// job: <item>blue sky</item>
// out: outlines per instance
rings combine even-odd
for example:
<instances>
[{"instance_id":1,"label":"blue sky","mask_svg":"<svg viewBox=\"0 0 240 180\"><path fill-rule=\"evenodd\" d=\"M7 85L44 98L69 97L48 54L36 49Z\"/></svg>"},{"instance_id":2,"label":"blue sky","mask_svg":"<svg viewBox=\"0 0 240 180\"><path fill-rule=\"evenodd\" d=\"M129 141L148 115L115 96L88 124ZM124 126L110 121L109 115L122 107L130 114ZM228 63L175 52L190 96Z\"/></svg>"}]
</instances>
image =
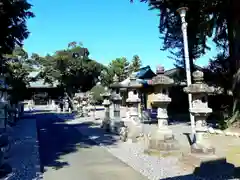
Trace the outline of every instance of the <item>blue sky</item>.
<instances>
[{"instance_id":1,"label":"blue sky","mask_svg":"<svg viewBox=\"0 0 240 180\"><path fill-rule=\"evenodd\" d=\"M131 60L133 55L139 55L144 66L149 65L155 70L156 65L164 65L165 69L173 68L173 61L167 58L168 54L167 52L160 51L161 45L160 35L158 29L159 22L158 11L149 11L147 4L143 3L136 2L132 4L127 0L41 0L32 0L29 2L33 4L33 11L37 17L28 21L28 28L31 33L29 37L25 42L24 48L30 53L34 52L41 55L45 55L67 47L67 44L72 41L82 42L84 46L89 49L91 58L104 64L108 64L112 60L118 57L125 57ZM202 65L206 65L209 59L215 55L215 50L213 47L213 50L197 61L197 64Z\"/></svg>"}]
</instances>

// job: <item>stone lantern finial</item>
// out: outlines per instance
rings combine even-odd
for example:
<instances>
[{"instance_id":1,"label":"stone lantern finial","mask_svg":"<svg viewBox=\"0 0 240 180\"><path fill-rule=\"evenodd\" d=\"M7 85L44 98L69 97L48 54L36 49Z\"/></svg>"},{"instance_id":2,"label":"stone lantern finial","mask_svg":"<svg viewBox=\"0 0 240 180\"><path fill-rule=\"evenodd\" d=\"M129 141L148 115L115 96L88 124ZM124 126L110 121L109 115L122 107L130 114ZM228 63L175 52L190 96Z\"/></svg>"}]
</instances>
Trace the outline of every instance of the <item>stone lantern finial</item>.
<instances>
[{"instance_id":1,"label":"stone lantern finial","mask_svg":"<svg viewBox=\"0 0 240 180\"><path fill-rule=\"evenodd\" d=\"M197 70L192 73L194 82L198 84L203 82L204 78L204 73L201 71Z\"/></svg>"},{"instance_id":2,"label":"stone lantern finial","mask_svg":"<svg viewBox=\"0 0 240 180\"><path fill-rule=\"evenodd\" d=\"M106 87L104 89L106 93L108 91L108 87Z\"/></svg>"},{"instance_id":3,"label":"stone lantern finial","mask_svg":"<svg viewBox=\"0 0 240 180\"><path fill-rule=\"evenodd\" d=\"M132 81L136 80L136 76L133 74L130 75L130 80Z\"/></svg>"},{"instance_id":4,"label":"stone lantern finial","mask_svg":"<svg viewBox=\"0 0 240 180\"><path fill-rule=\"evenodd\" d=\"M113 78L113 82L116 82L114 83L118 82L118 76L115 74Z\"/></svg>"},{"instance_id":5,"label":"stone lantern finial","mask_svg":"<svg viewBox=\"0 0 240 180\"><path fill-rule=\"evenodd\" d=\"M156 74L164 74L165 70L163 66L162 65L158 65L156 69Z\"/></svg>"}]
</instances>

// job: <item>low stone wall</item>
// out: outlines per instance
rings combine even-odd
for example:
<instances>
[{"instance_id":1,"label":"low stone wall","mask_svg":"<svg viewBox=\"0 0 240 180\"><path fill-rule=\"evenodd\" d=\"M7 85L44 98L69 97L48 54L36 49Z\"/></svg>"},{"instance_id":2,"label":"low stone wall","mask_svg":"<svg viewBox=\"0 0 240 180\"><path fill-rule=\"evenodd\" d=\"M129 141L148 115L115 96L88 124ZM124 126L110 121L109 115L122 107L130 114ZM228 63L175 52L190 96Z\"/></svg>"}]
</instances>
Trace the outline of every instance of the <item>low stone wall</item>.
<instances>
[{"instance_id":1,"label":"low stone wall","mask_svg":"<svg viewBox=\"0 0 240 180\"><path fill-rule=\"evenodd\" d=\"M208 133L213 134L223 135L228 136L234 136L240 138L240 133L236 132L226 131L228 130L224 131L219 129L215 129L211 127L208 128Z\"/></svg>"}]
</instances>

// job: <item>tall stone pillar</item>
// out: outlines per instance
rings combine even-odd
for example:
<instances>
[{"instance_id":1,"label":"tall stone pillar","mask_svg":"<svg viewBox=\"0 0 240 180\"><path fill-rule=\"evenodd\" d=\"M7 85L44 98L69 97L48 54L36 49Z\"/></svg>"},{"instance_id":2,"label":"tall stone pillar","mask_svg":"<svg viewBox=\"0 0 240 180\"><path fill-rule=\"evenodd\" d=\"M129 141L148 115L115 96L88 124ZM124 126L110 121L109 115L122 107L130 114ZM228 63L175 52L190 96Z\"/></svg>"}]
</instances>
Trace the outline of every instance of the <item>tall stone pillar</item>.
<instances>
[{"instance_id":1,"label":"tall stone pillar","mask_svg":"<svg viewBox=\"0 0 240 180\"><path fill-rule=\"evenodd\" d=\"M143 87L142 86L142 84L138 82L135 76L133 74L130 78L130 81L126 87L128 91L128 97L126 101L126 102L128 105L129 117L127 117L127 121L126 122L128 129L128 133L127 137L133 141L137 141L137 137L141 136L142 132L142 126L141 121L139 117L139 105L141 101L141 100L139 97L139 88Z\"/></svg>"},{"instance_id":2,"label":"tall stone pillar","mask_svg":"<svg viewBox=\"0 0 240 180\"><path fill-rule=\"evenodd\" d=\"M118 79L117 75L115 75L113 79L113 84L111 86L112 92L111 99L113 103L113 120L111 122L111 126L112 132L119 134L120 132L120 128L123 127L124 127L124 123L121 118L120 115L120 107L122 100L122 98L120 94L120 88L121 86Z\"/></svg>"},{"instance_id":3,"label":"tall stone pillar","mask_svg":"<svg viewBox=\"0 0 240 180\"><path fill-rule=\"evenodd\" d=\"M104 100L102 104L105 108L105 113L104 118L102 122L102 128L106 130L105 131L109 132L111 131L110 124L111 123L110 116L110 105L111 105L110 101L110 97L111 95L107 87L105 87L105 92L102 94L100 95L102 96Z\"/></svg>"}]
</instances>

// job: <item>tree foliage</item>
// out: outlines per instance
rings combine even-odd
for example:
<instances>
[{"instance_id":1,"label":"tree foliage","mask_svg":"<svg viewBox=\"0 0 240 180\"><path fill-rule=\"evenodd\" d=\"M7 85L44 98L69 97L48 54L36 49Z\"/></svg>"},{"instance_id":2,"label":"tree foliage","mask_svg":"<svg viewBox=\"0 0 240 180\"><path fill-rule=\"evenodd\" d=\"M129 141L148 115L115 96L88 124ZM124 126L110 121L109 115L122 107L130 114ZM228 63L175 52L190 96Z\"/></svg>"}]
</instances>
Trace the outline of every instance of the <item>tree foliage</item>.
<instances>
[{"instance_id":1,"label":"tree foliage","mask_svg":"<svg viewBox=\"0 0 240 180\"><path fill-rule=\"evenodd\" d=\"M119 81L123 81L124 80L128 77L130 73L130 69L129 67L130 63L128 61L125 57L120 57L122 58L117 58L111 61L109 65L106 67L104 69L101 74L100 78L101 80L101 84L105 86L108 86L113 83L113 78L115 74L119 77Z\"/></svg>"},{"instance_id":2,"label":"tree foliage","mask_svg":"<svg viewBox=\"0 0 240 180\"><path fill-rule=\"evenodd\" d=\"M129 67L129 71L132 72L136 72L141 68L142 64L140 57L138 55L134 55Z\"/></svg>"},{"instance_id":3,"label":"tree foliage","mask_svg":"<svg viewBox=\"0 0 240 180\"><path fill-rule=\"evenodd\" d=\"M93 98L93 100L95 103L96 104L101 104L103 100L103 97L100 95L105 92L105 88L101 85L97 85L95 86L91 89L91 90Z\"/></svg>"},{"instance_id":4,"label":"tree foliage","mask_svg":"<svg viewBox=\"0 0 240 180\"><path fill-rule=\"evenodd\" d=\"M66 49L60 50L56 52L52 55L48 55L44 57L41 57L34 53L32 56L41 70L39 77L44 79L45 83L57 84L71 94L79 90L84 91L90 90L96 83L99 76L103 67L102 65L82 54L82 49L87 49L73 43Z\"/></svg>"},{"instance_id":5,"label":"tree foliage","mask_svg":"<svg viewBox=\"0 0 240 180\"><path fill-rule=\"evenodd\" d=\"M28 37L29 33L27 29L26 23L27 19L34 17L34 15L31 11L31 4L28 3L27 0L22 0L18 1L14 0L8 0L6 1L1 1L0 4L0 20L1 24L0 43L0 55L7 54L11 54L15 47L15 45L21 46L24 39Z\"/></svg>"},{"instance_id":6,"label":"tree foliage","mask_svg":"<svg viewBox=\"0 0 240 180\"><path fill-rule=\"evenodd\" d=\"M240 4L237 0L195 0L191 1L187 0L139 0L142 2L148 2L151 9L156 9L160 11L160 20L159 29L164 41L163 50L169 50L175 59L177 64L183 67L184 63L183 42L180 17L176 10L181 7L188 7L189 9L187 13L186 20L188 24L187 32L188 34L189 54L191 71L193 68L193 61L203 55L209 48L207 44L208 39L210 36L219 49L219 53L215 59L216 60L211 60L209 69L218 79L216 84L222 83L220 85L228 89L232 83L233 103L233 117L236 117L240 110L240 51L239 53L240 45L240 23L239 25L240 18L239 14Z\"/></svg>"},{"instance_id":7,"label":"tree foliage","mask_svg":"<svg viewBox=\"0 0 240 180\"><path fill-rule=\"evenodd\" d=\"M14 49L12 54L9 54L3 55L4 60L5 58L3 69L6 78L6 82L11 88L10 94L11 96L11 102L16 103L16 102L24 100L25 94L27 86L31 80L30 76L29 78L29 73L33 71L33 65L32 60L28 58L28 53L21 48L22 47L16 46L16 48Z\"/></svg>"}]
</instances>

